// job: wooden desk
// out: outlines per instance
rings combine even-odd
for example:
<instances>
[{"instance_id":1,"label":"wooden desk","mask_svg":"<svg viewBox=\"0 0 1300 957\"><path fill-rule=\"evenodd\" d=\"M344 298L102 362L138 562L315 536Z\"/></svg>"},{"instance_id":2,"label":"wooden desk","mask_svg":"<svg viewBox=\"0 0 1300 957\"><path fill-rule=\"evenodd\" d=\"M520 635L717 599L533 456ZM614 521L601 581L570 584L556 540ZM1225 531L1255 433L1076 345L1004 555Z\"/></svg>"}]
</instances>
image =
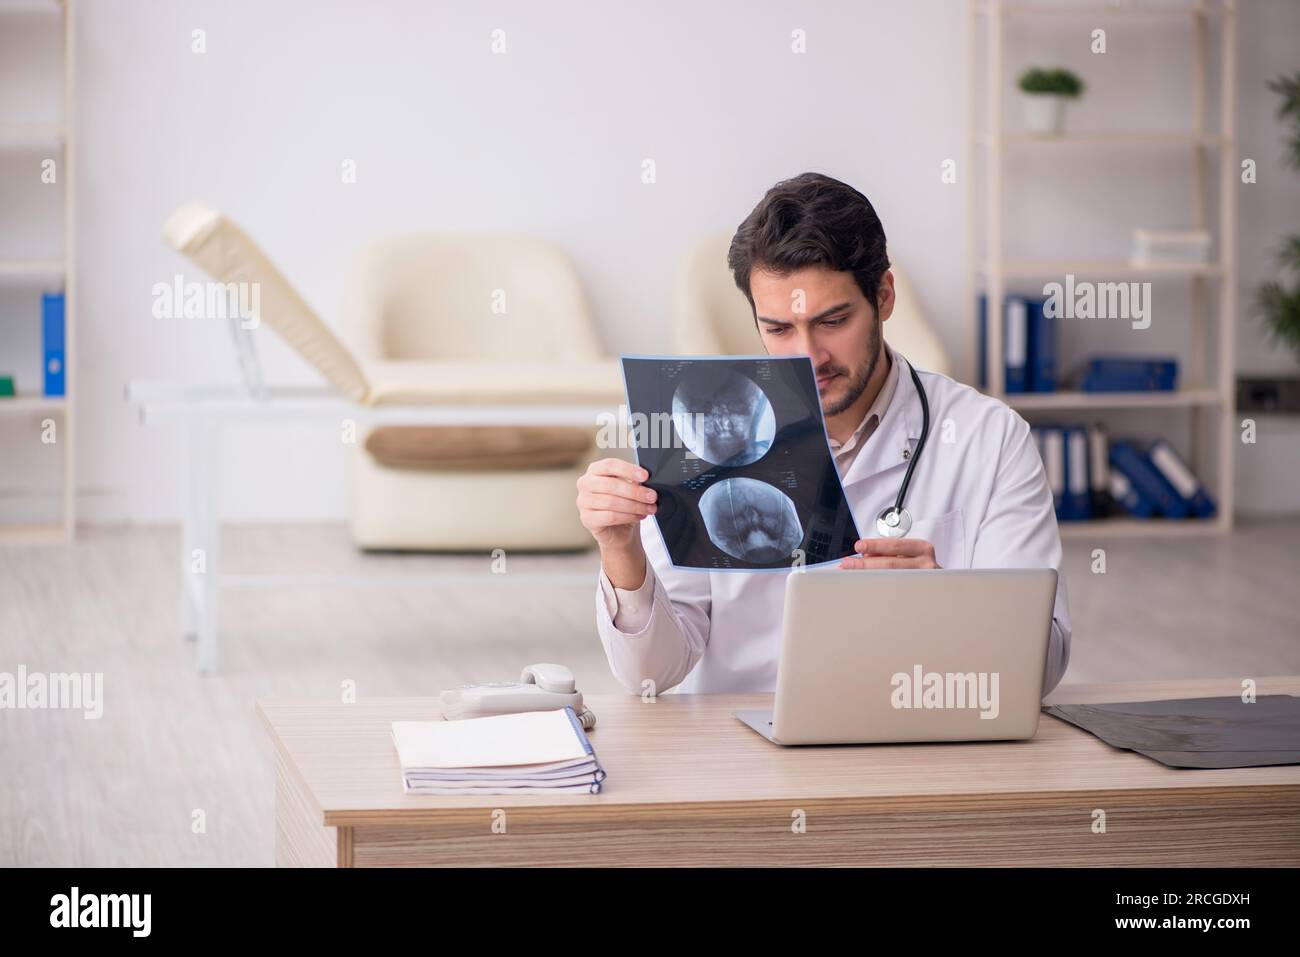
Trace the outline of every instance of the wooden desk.
<instances>
[{"instance_id":1,"label":"wooden desk","mask_svg":"<svg viewBox=\"0 0 1300 957\"><path fill-rule=\"evenodd\" d=\"M263 700L256 705L275 742L277 865L870 865L1295 866L1300 864L1300 766L1221 770L1174 770L1134 753L1111 748L1080 729L1044 714L1036 737L1027 742L783 748L772 745L731 716L732 709L770 706L772 695L667 695L650 704L632 696L589 696L588 703L599 719L590 739L609 776L599 796L416 796L403 794L390 721L441 717L436 698L377 699L349 705L312 699ZM1239 694L1237 679L1059 686L1048 704ZM1259 678L1259 693L1300 693L1300 677ZM1105 833L1093 832L1096 810L1105 811Z\"/></svg>"}]
</instances>

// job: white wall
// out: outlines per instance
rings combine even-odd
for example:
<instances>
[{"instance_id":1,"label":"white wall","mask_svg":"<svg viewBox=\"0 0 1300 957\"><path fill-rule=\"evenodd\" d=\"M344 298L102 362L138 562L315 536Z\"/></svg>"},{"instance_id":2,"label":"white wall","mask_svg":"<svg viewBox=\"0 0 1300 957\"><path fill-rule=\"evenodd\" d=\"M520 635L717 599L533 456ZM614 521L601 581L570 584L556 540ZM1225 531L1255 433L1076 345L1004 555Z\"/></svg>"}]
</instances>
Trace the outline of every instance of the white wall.
<instances>
[{"instance_id":1,"label":"white wall","mask_svg":"<svg viewBox=\"0 0 1300 957\"><path fill-rule=\"evenodd\" d=\"M121 395L128 378L230 380L235 366L224 326L151 317L151 286L189 268L160 242L160 226L173 206L200 198L240 220L328 321L335 322L351 255L365 241L402 230L528 231L550 237L567 250L583 277L610 351L651 351L667 348L667 312L675 264L686 246L706 233L733 229L773 181L806 169L820 169L852 182L871 197L885 224L893 257L909 269L923 306L963 369L969 358L963 278L964 195L939 181L940 162L964 156L966 17L961 0L837 2L492 3L99 0L81 4L78 64L79 487L84 519L155 521L177 514L176 441L170 430L140 427ZM1296 65L1292 39L1300 33L1300 5L1289 0L1244 0L1241 16L1241 151L1259 160L1260 184L1241 189L1239 251L1244 295L1267 268L1264 252L1298 218L1300 178L1280 168L1281 145L1264 79ZM236 518L342 518L347 512L345 456L335 432L265 427L229 437L223 488L225 515ZM1158 23L1126 39L1113 31L1105 65L1086 60L1086 34L1068 54L1106 90L1124 81L1186 75L1183 45L1158 42ZM265 333L259 343L272 380L313 382L313 372ZM1294 362L1265 351L1252 324L1242 320L1241 368L1287 368ZM1122 111L1124 123L1171 128L1168 106L1159 101ZM1100 241L1084 206L1072 221L1082 248ZM1085 167L1079 175L1094 188L1106 185L1106 169ZM808 53L790 53L792 29L806 30ZM505 30L508 54L491 54L491 30ZM657 184L639 181L644 158L657 162ZM341 162L356 160L358 183L341 183ZM194 29L206 30L207 53L190 52ZM1100 93L1082 117L1107 120ZM1024 55L1057 48L1028 37Z\"/></svg>"}]
</instances>

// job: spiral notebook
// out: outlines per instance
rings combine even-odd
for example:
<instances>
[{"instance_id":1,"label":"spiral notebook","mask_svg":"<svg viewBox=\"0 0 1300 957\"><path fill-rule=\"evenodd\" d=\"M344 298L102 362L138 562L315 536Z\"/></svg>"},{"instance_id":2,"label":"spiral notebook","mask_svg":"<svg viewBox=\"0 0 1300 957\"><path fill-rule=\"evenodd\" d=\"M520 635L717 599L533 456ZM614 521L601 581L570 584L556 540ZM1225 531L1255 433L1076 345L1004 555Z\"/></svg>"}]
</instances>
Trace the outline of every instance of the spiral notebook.
<instances>
[{"instance_id":1,"label":"spiral notebook","mask_svg":"<svg viewBox=\"0 0 1300 957\"><path fill-rule=\"evenodd\" d=\"M579 720L571 707L560 710L521 713L451 721L393 721L392 732L402 770L403 788L408 793L439 794L598 794L606 775Z\"/></svg>"}]
</instances>

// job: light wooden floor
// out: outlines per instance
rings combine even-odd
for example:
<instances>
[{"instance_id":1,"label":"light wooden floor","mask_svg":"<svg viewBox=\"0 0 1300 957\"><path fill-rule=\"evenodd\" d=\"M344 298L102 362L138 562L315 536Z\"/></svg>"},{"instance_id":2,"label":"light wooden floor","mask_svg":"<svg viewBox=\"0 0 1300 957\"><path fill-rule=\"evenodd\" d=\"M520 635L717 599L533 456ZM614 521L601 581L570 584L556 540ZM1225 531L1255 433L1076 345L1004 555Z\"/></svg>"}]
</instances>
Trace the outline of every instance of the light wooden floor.
<instances>
[{"instance_id":1,"label":"light wooden floor","mask_svg":"<svg viewBox=\"0 0 1300 957\"><path fill-rule=\"evenodd\" d=\"M0 865L269 865L273 858L273 776L268 740L253 715L253 699L268 695L339 695L343 681L355 681L358 696L431 694L464 681L513 678L526 663L545 659L570 665L587 693L617 692L593 628L595 554L508 557L507 575L479 586L377 588L310 585L234 588L223 591L221 673L201 679L192 668L193 646L178 639L177 532L171 528L88 528L72 546L0 546L0 671L103 671L105 716L90 722L74 711L0 711ZM1151 540L1067 541L1066 571L1074 623L1073 651L1067 682L1193 677L1300 674L1300 520L1244 526L1232 536ZM228 526L223 552L224 574L377 575L489 574L488 556L362 556L352 550L344 526ZM1106 547L1107 574L1091 574L1092 548ZM534 575L584 576L549 586L524 579ZM194 810L205 812L207 833L192 833Z\"/></svg>"}]
</instances>

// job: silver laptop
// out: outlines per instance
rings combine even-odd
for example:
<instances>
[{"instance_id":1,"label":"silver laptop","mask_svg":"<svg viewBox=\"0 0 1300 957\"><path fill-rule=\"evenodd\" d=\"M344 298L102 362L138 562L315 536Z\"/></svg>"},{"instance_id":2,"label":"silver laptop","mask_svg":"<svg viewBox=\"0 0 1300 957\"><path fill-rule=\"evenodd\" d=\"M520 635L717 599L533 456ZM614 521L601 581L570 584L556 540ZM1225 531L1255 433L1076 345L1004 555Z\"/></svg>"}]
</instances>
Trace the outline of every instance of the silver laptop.
<instances>
[{"instance_id":1,"label":"silver laptop","mask_svg":"<svg viewBox=\"0 0 1300 957\"><path fill-rule=\"evenodd\" d=\"M1030 739L1037 730L1057 579L1055 569L905 570L854 571L833 569L792 573L788 576L774 710L737 710L733 715L774 743L785 745Z\"/></svg>"}]
</instances>

